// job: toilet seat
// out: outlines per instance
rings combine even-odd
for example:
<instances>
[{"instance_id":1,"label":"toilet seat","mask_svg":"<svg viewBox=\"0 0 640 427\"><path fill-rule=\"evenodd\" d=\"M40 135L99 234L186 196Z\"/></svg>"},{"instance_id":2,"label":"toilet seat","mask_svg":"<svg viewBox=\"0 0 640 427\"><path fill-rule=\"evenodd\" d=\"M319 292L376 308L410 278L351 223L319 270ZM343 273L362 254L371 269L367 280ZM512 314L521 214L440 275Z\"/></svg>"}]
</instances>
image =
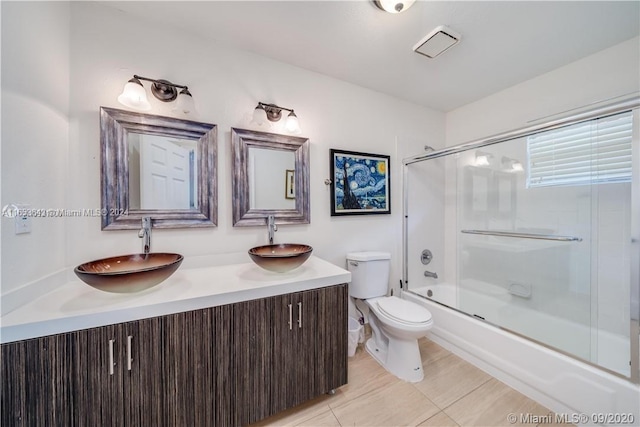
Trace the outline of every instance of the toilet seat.
<instances>
[{"instance_id":1,"label":"toilet seat","mask_svg":"<svg viewBox=\"0 0 640 427\"><path fill-rule=\"evenodd\" d=\"M399 298L394 296L389 297L378 298L375 302L380 313L381 314L401 324L418 326L428 324L432 322L432 317L430 312L426 309L414 303Z\"/></svg>"}]
</instances>

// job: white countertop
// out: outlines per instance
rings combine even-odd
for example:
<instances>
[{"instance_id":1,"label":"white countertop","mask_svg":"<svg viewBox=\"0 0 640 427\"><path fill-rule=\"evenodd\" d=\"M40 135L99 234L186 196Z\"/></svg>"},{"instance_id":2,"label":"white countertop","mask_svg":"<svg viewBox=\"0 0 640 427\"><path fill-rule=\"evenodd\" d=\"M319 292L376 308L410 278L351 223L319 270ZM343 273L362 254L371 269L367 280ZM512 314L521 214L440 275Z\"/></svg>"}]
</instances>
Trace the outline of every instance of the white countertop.
<instances>
[{"instance_id":1,"label":"white countertop","mask_svg":"<svg viewBox=\"0 0 640 427\"><path fill-rule=\"evenodd\" d=\"M46 293L0 318L0 343L4 343L118 323L165 315L301 291L350 282L352 273L312 255L301 267L286 273L274 273L266 271L252 263L245 263L196 268L180 268L169 278L161 284L139 293L125 294L106 293L93 288L78 280L73 280Z\"/></svg>"}]
</instances>

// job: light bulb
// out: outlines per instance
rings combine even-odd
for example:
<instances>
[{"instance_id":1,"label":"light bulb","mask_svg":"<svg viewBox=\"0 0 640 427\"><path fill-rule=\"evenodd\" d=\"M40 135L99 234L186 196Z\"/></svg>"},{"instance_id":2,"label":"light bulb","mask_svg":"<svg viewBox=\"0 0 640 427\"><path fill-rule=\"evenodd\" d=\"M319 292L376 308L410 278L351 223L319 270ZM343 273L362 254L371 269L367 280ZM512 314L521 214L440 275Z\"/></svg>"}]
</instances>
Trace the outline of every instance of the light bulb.
<instances>
[{"instance_id":1,"label":"light bulb","mask_svg":"<svg viewBox=\"0 0 640 427\"><path fill-rule=\"evenodd\" d=\"M176 102L176 106L174 107L174 111L179 111L185 113L183 114L188 114L195 111L195 104L192 96L188 89L184 88L179 92Z\"/></svg>"},{"instance_id":2,"label":"light bulb","mask_svg":"<svg viewBox=\"0 0 640 427\"><path fill-rule=\"evenodd\" d=\"M147 111L152 108L147 99L146 92L140 80L134 77L125 84L123 91L118 97L119 102L127 107L139 110Z\"/></svg>"},{"instance_id":3,"label":"light bulb","mask_svg":"<svg viewBox=\"0 0 640 427\"><path fill-rule=\"evenodd\" d=\"M288 132L297 134L301 133L301 128L300 130L299 122L297 117L293 111L291 111L288 116L286 121L285 128Z\"/></svg>"},{"instance_id":4,"label":"light bulb","mask_svg":"<svg viewBox=\"0 0 640 427\"><path fill-rule=\"evenodd\" d=\"M252 117L251 124L254 124L258 126L263 126L266 122L267 124L267 115L265 109L260 105L259 105L254 109Z\"/></svg>"}]
</instances>

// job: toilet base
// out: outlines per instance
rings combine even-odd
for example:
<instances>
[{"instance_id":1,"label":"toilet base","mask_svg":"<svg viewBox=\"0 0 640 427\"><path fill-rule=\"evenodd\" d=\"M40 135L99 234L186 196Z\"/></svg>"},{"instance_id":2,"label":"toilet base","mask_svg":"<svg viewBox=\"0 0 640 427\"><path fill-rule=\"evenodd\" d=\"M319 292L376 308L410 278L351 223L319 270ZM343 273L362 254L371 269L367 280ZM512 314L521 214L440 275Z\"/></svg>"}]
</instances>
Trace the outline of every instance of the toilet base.
<instances>
[{"instance_id":1,"label":"toilet base","mask_svg":"<svg viewBox=\"0 0 640 427\"><path fill-rule=\"evenodd\" d=\"M419 382L423 380L424 376L418 343L416 339L410 340L400 340L389 337L389 344L387 348L380 348L376 345L376 341L373 336L367 340L365 347L368 353L389 372L401 379L410 382Z\"/></svg>"}]
</instances>

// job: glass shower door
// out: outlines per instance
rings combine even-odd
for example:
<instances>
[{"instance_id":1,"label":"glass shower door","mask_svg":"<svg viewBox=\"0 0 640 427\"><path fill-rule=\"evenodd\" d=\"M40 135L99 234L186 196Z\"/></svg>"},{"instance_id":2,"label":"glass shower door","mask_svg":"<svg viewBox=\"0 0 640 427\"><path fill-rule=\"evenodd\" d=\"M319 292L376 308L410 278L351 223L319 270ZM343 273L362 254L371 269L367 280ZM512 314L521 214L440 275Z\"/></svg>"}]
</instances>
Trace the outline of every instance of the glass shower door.
<instances>
[{"instance_id":1,"label":"glass shower door","mask_svg":"<svg viewBox=\"0 0 640 427\"><path fill-rule=\"evenodd\" d=\"M591 356L591 228L592 192L590 186L527 188L527 142L519 139L464 153L458 158L458 287L459 309L489 322L589 360Z\"/></svg>"}]
</instances>

